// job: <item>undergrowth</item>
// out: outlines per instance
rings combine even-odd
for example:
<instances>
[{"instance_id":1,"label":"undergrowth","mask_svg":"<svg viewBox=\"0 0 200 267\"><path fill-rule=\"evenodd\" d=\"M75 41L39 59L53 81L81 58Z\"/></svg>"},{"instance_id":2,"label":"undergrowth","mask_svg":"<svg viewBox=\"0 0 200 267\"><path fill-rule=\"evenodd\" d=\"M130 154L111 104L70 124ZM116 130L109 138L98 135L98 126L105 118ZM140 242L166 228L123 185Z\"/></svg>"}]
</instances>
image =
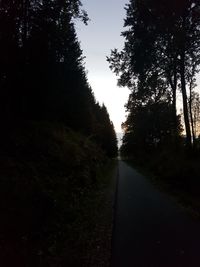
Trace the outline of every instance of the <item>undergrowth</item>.
<instances>
[{"instance_id":1,"label":"undergrowth","mask_svg":"<svg viewBox=\"0 0 200 267\"><path fill-rule=\"evenodd\" d=\"M74 132L58 124L43 122L23 122L23 126L19 125L9 130L9 134L5 132L1 134L0 147L0 212L1 216L0 227L0 266L7 266L83 266L81 262L85 256L85 248L88 232L91 232L94 225L93 220L91 220L92 201L104 182L100 178L107 160L101 149L89 140L90 138ZM87 208L90 210L88 214Z\"/></svg>"},{"instance_id":2,"label":"undergrowth","mask_svg":"<svg viewBox=\"0 0 200 267\"><path fill-rule=\"evenodd\" d=\"M165 150L150 154L145 154L139 157L130 157L125 160L132 164L142 172L145 176L150 178L155 185L159 186L160 189L172 195L181 205L185 209L194 217L200 219L200 158L198 154L192 154L188 155L182 151L174 151L166 149Z\"/></svg>"}]
</instances>

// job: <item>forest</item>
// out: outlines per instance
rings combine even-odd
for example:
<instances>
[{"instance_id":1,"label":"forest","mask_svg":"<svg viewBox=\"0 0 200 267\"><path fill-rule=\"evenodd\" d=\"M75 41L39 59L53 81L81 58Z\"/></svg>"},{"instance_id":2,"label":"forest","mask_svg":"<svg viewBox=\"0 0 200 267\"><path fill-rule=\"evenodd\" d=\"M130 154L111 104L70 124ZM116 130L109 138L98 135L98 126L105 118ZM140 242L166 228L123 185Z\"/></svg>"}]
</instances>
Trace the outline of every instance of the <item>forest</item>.
<instances>
[{"instance_id":1,"label":"forest","mask_svg":"<svg viewBox=\"0 0 200 267\"><path fill-rule=\"evenodd\" d=\"M199 137L200 131L200 97L198 92L200 63L200 1L187 0L181 1L133 0L126 5L126 16L122 35L124 39L124 46L122 50L113 49L107 59L111 69L118 77L118 85L130 89L129 99L126 105L127 119L122 125L124 133L123 142L120 153L126 158L130 158L141 167L149 170L155 175L160 177L173 187L181 188L195 195L199 195L200 175L199 163L200 157L200 141Z\"/></svg>"},{"instance_id":2,"label":"forest","mask_svg":"<svg viewBox=\"0 0 200 267\"><path fill-rule=\"evenodd\" d=\"M95 216L92 212L92 201L101 184L100 178L109 161L117 155L117 141L114 128L105 105L100 105L96 100L88 81L84 64L84 58L75 29L75 23L78 19L87 25L88 16L79 0L14 0L10 1L2 0L0 4L0 115L1 121L0 144L0 208L1 214L0 231L1 239L0 266L7 266L78 266L84 255L84 247L87 243L81 235L89 230L90 225L84 228L84 223L88 222L85 213L91 218ZM77 249L70 249L74 246L83 249L76 255ZM89 206L85 212L84 203Z\"/></svg>"},{"instance_id":3,"label":"forest","mask_svg":"<svg viewBox=\"0 0 200 267\"><path fill-rule=\"evenodd\" d=\"M141 209L142 205L148 208L156 195L161 202L151 206L152 213L166 203L157 191L153 190L133 168L139 170L155 182L174 194L181 196L195 211L195 215L200 219L200 95L199 91L200 71L200 0L129 0L125 7L126 15L121 35L124 41L122 49L110 48L110 52L105 61L117 78L118 86L128 88L130 92L125 108L127 113L126 120L122 123L123 139L119 151L114 125L111 120L106 105L99 103L88 80L84 54L76 30L76 23L80 22L86 27L90 20L81 0L0 0L0 117L1 121L0 144L0 267L19 267L63 267L110 267L112 247L125 238L120 229L134 233L135 229L118 226L125 219L128 226L131 218L139 222L137 226L141 233L148 230L148 219L140 222L151 209ZM142 247L146 244L136 233L134 237L138 237L138 245ZM138 185L141 192L131 195ZM142 191L142 185L149 190ZM119 235L119 241L112 238ZM116 264L111 267L125 266ZM129 192L127 197L124 187ZM153 246L148 248L149 254ZM118 152L120 156L117 161Z\"/></svg>"}]
</instances>

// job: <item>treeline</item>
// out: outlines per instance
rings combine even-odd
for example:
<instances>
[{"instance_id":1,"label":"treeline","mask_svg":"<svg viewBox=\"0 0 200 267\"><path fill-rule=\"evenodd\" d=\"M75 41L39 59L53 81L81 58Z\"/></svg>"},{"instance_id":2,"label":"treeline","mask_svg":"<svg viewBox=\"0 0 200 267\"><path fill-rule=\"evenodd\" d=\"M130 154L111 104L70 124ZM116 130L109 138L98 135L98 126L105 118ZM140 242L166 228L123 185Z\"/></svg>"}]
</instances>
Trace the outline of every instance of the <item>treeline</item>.
<instances>
[{"instance_id":1,"label":"treeline","mask_svg":"<svg viewBox=\"0 0 200 267\"><path fill-rule=\"evenodd\" d=\"M0 115L3 128L19 120L45 121L60 122L66 126L85 135L90 135L92 139L98 143L105 151L108 156L115 156L117 152L116 145L116 138L113 125L110 121L108 113L105 107L100 105L96 102L91 89L88 83L84 66L84 59L75 30L75 19L81 19L86 25L88 20L87 14L82 8L82 3L78 0L66 1L53 0L55 1L25 0L6 1L2 0L0 4L0 86Z\"/></svg>"},{"instance_id":2,"label":"treeline","mask_svg":"<svg viewBox=\"0 0 200 267\"><path fill-rule=\"evenodd\" d=\"M0 212L1 216L0 229L1 241L0 266L90 266L89 261L92 256L88 250L92 244L96 245L92 230L97 226L98 203L103 185L106 181L105 167L111 158L115 157L117 153L117 141L113 125L105 106L98 103L95 99L91 88L88 82L84 65L84 57L75 30L75 21L80 18L87 25L88 18L79 0L1 0L0 5L0 118L1 122L0 141Z\"/></svg>"},{"instance_id":3,"label":"treeline","mask_svg":"<svg viewBox=\"0 0 200 267\"><path fill-rule=\"evenodd\" d=\"M128 113L127 119L122 126L125 133L121 150L126 155L135 155L139 154L143 157L148 154L170 149L178 151L183 150L188 154L192 151L199 149L198 139L199 129L199 94L195 91L196 85L196 80L200 64L200 2L196 0L172 1L160 0L162 1L152 0L143 1L141 0L130 0L126 7L126 18L124 24L125 30L121 33L125 40L123 51L113 49L108 60L111 68L119 78L118 82L120 86L127 86L130 90L130 94L128 102L126 106ZM181 92L182 100L183 119L177 111L177 95Z\"/></svg>"}]
</instances>

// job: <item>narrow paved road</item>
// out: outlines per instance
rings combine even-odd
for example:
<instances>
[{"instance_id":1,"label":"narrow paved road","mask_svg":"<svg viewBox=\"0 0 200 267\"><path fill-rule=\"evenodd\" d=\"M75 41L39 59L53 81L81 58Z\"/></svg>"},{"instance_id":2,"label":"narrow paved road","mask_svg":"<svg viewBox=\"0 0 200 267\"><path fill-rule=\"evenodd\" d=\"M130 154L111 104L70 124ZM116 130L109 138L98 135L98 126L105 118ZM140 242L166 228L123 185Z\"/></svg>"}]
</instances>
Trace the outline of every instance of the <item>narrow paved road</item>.
<instances>
[{"instance_id":1,"label":"narrow paved road","mask_svg":"<svg viewBox=\"0 0 200 267\"><path fill-rule=\"evenodd\" d=\"M118 187L116 195L116 199L115 222L113 236L112 267L200 267L200 223L192 220L175 204L175 202L166 195L160 192L144 177L135 170L122 161L119 161L119 168Z\"/></svg>"}]
</instances>

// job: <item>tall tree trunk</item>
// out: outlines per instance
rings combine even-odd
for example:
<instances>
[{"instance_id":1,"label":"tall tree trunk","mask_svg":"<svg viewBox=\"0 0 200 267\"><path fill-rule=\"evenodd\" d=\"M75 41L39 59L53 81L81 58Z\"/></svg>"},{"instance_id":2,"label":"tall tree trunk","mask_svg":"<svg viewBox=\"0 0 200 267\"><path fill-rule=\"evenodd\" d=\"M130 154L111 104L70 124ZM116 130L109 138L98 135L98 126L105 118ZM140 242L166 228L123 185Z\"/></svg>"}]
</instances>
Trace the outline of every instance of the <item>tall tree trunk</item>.
<instances>
[{"instance_id":1,"label":"tall tree trunk","mask_svg":"<svg viewBox=\"0 0 200 267\"><path fill-rule=\"evenodd\" d=\"M174 134L173 139L175 144L177 143L178 129L177 112L176 103L177 105L177 96L176 98L177 90L177 59L174 60L173 74L172 75L169 71L168 77L169 81L172 91L172 102L173 112L172 117L173 115L174 130Z\"/></svg>"},{"instance_id":2,"label":"tall tree trunk","mask_svg":"<svg viewBox=\"0 0 200 267\"><path fill-rule=\"evenodd\" d=\"M190 83L190 94L189 103L190 119L192 134L193 147L195 147L196 139L194 127L194 122L192 108L192 80Z\"/></svg>"},{"instance_id":3,"label":"tall tree trunk","mask_svg":"<svg viewBox=\"0 0 200 267\"><path fill-rule=\"evenodd\" d=\"M180 67L181 83L181 87L183 102L184 121L185 125L186 135L186 146L188 150L191 150L192 146L191 135L190 123L189 118L188 104L187 97L186 87L185 76L185 52L186 51L182 50L180 56Z\"/></svg>"},{"instance_id":4,"label":"tall tree trunk","mask_svg":"<svg viewBox=\"0 0 200 267\"><path fill-rule=\"evenodd\" d=\"M177 100L176 96L177 90L177 67L176 63L174 63L174 67L173 74L174 78L172 91L173 91L173 107L174 125L175 129L176 133L175 131L175 135L177 138L177 132L178 128L177 121L177 113L176 104Z\"/></svg>"}]
</instances>

